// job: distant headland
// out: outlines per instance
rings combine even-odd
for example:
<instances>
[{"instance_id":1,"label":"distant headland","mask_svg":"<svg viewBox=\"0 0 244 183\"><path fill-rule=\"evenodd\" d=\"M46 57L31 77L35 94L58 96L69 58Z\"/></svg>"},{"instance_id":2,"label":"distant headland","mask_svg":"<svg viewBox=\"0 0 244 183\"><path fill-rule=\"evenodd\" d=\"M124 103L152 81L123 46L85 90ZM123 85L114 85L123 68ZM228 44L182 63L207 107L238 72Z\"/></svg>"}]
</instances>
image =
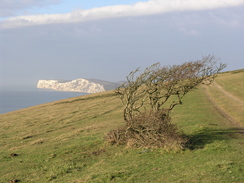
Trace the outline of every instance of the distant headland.
<instances>
[{"instance_id":1,"label":"distant headland","mask_svg":"<svg viewBox=\"0 0 244 183\"><path fill-rule=\"evenodd\" d=\"M112 82L104 81L96 79L86 79L78 78L80 79L70 80L39 80L37 84L37 88L48 89L60 91L78 92L91 93L97 93L109 90L112 90L119 86L121 84L118 82Z\"/></svg>"}]
</instances>

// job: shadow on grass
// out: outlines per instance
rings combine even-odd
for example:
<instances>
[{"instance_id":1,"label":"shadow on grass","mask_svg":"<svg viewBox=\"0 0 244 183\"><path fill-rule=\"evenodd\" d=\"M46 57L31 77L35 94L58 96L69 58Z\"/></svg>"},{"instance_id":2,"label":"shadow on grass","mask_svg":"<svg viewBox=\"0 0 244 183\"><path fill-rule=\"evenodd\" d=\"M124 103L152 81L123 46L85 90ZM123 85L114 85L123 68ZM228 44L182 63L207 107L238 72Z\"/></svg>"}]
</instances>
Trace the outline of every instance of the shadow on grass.
<instances>
[{"instance_id":1,"label":"shadow on grass","mask_svg":"<svg viewBox=\"0 0 244 183\"><path fill-rule=\"evenodd\" d=\"M227 140L233 138L238 138L237 134L244 134L244 129L242 128L237 128L223 129L219 129L205 128L191 135L188 135L187 138L189 139L187 144L186 145L186 149L194 150L195 149L200 149L205 147L205 145L209 144L217 140Z\"/></svg>"}]
</instances>

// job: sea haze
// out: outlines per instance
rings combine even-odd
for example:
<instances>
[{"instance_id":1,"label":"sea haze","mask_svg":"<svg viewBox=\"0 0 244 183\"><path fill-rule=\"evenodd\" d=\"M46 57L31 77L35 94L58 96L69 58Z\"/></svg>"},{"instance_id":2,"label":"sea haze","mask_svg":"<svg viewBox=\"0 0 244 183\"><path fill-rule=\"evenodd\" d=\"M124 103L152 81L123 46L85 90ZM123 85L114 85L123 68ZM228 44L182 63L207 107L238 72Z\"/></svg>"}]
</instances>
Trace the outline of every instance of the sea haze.
<instances>
[{"instance_id":1,"label":"sea haze","mask_svg":"<svg viewBox=\"0 0 244 183\"><path fill-rule=\"evenodd\" d=\"M21 109L33 106L50 102L63 99L80 96L82 95L86 95L88 93L76 92L65 92L40 89L32 88L28 88L28 90L21 89L5 88L0 88L0 114L1 114Z\"/></svg>"}]
</instances>

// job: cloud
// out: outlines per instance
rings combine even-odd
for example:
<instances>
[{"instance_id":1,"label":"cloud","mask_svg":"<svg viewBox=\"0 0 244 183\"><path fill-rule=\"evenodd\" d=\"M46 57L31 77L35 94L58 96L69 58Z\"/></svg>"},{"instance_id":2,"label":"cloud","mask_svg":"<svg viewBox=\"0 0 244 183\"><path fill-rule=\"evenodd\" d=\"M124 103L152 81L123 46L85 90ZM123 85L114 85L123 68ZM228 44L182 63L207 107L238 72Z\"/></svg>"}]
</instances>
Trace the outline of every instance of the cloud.
<instances>
[{"instance_id":1,"label":"cloud","mask_svg":"<svg viewBox=\"0 0 244 183\"><path fill-rule=\"evenodd\" d=\"M237 27L242 25L243 23L244 18L244 14L238 13L235 11L236 12L224 11L221 13L221 17L217 12L211 12L210 15L210 19L214 22L219 23L217 24L222 25L226 26L226 25L230 27Z\"/></svg>"},{"instance_id":2,"label":"cloud","mask_svg":"<svg viewBox=\"0 0 244 183\"><path fill-rule=\"evenodd\" d=\"M1 0L0 3L0 17L5 17L14 16L19 13L23 11L26 11L26 9L38 7L48 6L52 4L56 4L62 1L60 0L17 0L19 1L13 0Z\"/></svg>"},{"instance_id":3,"label":"cloud","mask_svg":"<svg viewBox=\"0 0 244 183\"><path fill-rule=\"evenodd\" d=\"M203 0L183 0L185 1L179 0L152 0L145 2L139 2L133 5L119 5L102 7L98 8L94 8L86 10L80 10L69 13L63 14L52 14L38 15L20 16L9 18L0 22L0 28L12 28L20 26L36 25L49 24L60 23L79 22L99 19L120 17L133 16L147 15L160 14L170 12L181 11L200 10L204 10L220 8L237 6L244 5L244 0L213 0L209 1Z\"/></svg>"}]
</instances>

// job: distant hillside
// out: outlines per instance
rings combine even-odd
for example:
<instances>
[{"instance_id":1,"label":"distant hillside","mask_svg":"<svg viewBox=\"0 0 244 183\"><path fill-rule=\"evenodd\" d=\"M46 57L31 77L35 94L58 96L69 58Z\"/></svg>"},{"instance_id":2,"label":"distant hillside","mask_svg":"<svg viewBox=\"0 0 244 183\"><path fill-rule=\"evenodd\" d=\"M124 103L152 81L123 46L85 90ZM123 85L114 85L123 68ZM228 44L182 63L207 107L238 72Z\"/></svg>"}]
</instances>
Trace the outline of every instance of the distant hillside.
<instances>
[{"instance_id":1,"label":"distant hillside","mask_svg":"<svg viewBox=\"0 0 244 183\"><path fill-rule=\"evenodd\" d=\"M112 82L96 79L92 79L94 78L90 79L86 79L88 80L95 83L102 85L103 85L103 86L105 90L106 91L113 90L119 86L120 86L122 82Z\"/></svg>"}]
</instances>

